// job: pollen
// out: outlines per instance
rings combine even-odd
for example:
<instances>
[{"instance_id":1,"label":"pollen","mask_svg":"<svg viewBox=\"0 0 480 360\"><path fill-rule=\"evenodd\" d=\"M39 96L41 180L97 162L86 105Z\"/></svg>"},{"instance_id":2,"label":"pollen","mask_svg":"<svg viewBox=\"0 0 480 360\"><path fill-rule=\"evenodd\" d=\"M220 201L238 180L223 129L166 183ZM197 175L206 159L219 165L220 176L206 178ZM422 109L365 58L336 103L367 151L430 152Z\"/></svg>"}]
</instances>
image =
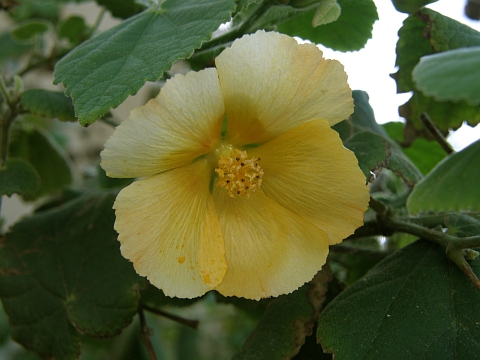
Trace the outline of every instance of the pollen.
<instances>
[{"instance_id":1,"label":"pollen","mask_svg":"<svg viewBox=\"0 0 480 360\"><path fill-rule=\"evenodd\" d=\"M221 156L218 162L218 166L215 170L219 178L217 185L227 190L228 193L232 198L238 195L243 196L249 196L250 192L260 188L264 172L258 164L260 158L256 158L248 159L247 152L235 149L229 156Z\"/></svg>"}]
</instances>

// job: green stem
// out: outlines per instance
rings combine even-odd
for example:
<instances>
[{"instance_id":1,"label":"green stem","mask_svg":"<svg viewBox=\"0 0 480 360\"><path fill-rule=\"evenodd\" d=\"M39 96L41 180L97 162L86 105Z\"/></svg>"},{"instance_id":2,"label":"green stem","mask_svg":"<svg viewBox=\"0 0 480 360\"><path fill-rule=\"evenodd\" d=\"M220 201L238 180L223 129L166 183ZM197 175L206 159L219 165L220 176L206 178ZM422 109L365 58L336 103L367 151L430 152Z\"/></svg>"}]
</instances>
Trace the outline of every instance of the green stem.
<instances>
[{"instance_id":1,"label":"green stem","mask_svg":"<svg viewBox=\"0 0 480 360\"><path fill-rule=\"evenodd\" d=\"M423 124L431 134L435 140L442 148L447 154L451 154L455 152L454 150L448 142L443 135L430 118L427 113L422 113L421 115L420 113L420 118Z\"/></svg>"},{"instance_id":2,"label":"green stem","mask_svg":"<svg viewBox=\"0 0 480 360\"><path fill-rule=\"evenodd\" d=\"M98 28L106 12L106 8L102 8L97 17L94 24L93 25L89 30L86 35L87 39L91 37L93 34Z\"/></svg>"}]
</instances>

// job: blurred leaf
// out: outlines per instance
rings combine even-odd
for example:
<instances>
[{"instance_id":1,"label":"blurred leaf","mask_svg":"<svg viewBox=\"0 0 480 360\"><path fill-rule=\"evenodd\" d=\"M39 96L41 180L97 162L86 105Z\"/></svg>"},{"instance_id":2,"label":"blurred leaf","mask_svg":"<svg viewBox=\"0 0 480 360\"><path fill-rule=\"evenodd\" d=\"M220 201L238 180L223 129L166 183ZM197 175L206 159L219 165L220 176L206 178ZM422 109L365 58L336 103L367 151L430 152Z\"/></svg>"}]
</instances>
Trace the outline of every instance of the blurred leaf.
<instances>
[{"instance_id":1,"label":"blurred leaf","mask_svg":"<svg viewBox=\"0 0 480 360\"><path fill-rule=\"evenodd\" d=\"M173 297L169 297L164 294L163 291L148 283L145 287L141 292L141 302L154 308L161 308L166 306L170 306L183 307L190 306L203 299L205 296L197 298L189 299Z\"/></svg>"},{"instance_id":2,"label":"blurred leaf","mask_svg":"<svg viewBox=\"0 0 480 360\"><path fill-rule=\"evenodd\" d=\"M477 141L460 152L452 154L439 163L424 179L415 186L407 201L407 209L412 214L416 214L420 212L435 211L463 211L467 210L480 211L480 188L477 181L480 177L480 141Z\"/></svg>"},{"instance_id":3,"label":"blurred leaf","mask_svg":"<svg viewBox=\"0 0 480 360\"><path fill-rule=\"evenodd\" d=\"M422 57L412 73L417 88L426 95L432 97L438 101L443 101L447 100L455 102L462 100L466 101L469 105L476 106L480 103L480 47L473 47L471 48L463 48L449 51L438 54Z\"/></svg>"},{"instance_id":4,"label":"blurred leaf","mask_svg":"<svg viewBox=\"0 0 480 360\"><path fill-rule=\"evenodd\" d=\"M339 4L338 4L336 0L323 0L320 4L316 9L314 16L312 20L312 26L315 27L326 24L336 21L339 17L341 13L341 8Z\"/></svg>"},{"instance_id":5,"label":"blurred leaf","mask_svg":"<svg viewBox=\"0 0 480 360\"><path fill-rule=\"evenodd\" d=\"M290 294L281 296L273 300L255 328L238 352L234 355L233 360L247 359L252 360L263 359L267 360L274 359L288 359L297 353L304 342L305 337L310 335L319 312L325 301L325 296L330 278L330 273L328 269L324 269L317 274L312 281Z\"/></svg>"},{"instance_id":6,"label":"blurred leaf","mask_svg":"<svg viewBox=\"0 0 480 360\"><path fill-rule=\"evenodd\" d=\"M360 169L362 170L368 182L373 180L372 172L377 173L386 166L391 153L390 145L387 140L380 136L370 132L361 132L356 134L344 142L345 147L354 152L358 160Z\"/></svg>"},{"instance_id":7,"label":"blurred leaf","mask_svg":"<svg viewBox=\"0 0 480 360\"><path fill-rule=\"evenodd\" d=\"M26 91L21 95L22 105L33 114L49 118L56 118L60 120L74 121L76 120L73 105L71 99L65 96L62 92L58 92L41 89L31 89Z\"/></svg>"},{"instance_id":8,"label":"blurred leaf","mask_svg":"<svg viewBox=\"0 0 480 360\"><path fill-rule=\"evenodd\" d=\"M53 193L61 190L70 184L72 180L72 176L68 158L66 153L56 142L48 132L38 127L32 126L24 126L20 127L12 128L10 145L9 156L23 159L33 165L40 178L40 187L34 196L24 196L29 200L34 200L44 195Z\"/></svg>"},{"instance_id":9,"label":"blurred leaf","mask_svg":"<svg viewBox=\"0 0 480 360\"><path fill-rule=\"evenodd\" d=\"M95 0L98 4L107 8L111 13L115 17L121 18L123 19L128 18L138 13L144 9L143 6L139 5L135 0L124 0L120 1L116 0Z\"/></svg>"},{"instance_id":10,"label":"blurred leaf","mask_svg":"<svg viewBox=\"0 0 480 360\"><path fill-rule=\"evenodd\" d=\"M414 13L426 5L437 1L439 0L392 0L393 4L398 12L409 13L411 14Z\"/></svg>"},{"instance_id":11,"label":"blurred leaf","mask_svg":"<svg viewBox=\"0 0 480 360\"><path fill-rule=\"evenodd\" d=\"M0 295L11 326L12 337L24 346L47 358L70 359L78 357L80 350L80 333L95 337L104 337L116 335L130 323L137 310L138 304L136 288L141 280L135 273L131 264L120 255L117 235L113 228L115 216L112 208L114 195L85 195L61 207L34 215L16 224L3 240L0 249Z\"/></svg>"},{"instance_id":12,"label":"blurred leaf","mask_svg":"<svg viewBox=\"0 0 480 360\"><path fill-rule=\"evenodd\" d=\"M15 21L20 22L24 20L29 20L35 18L41 19L45 19L55 24L58 20L60 11L61 0L44 0L40 1L36 0L19 0L20 6L14 7L10 13Z\"/></svg>"},{"instance_id":13,"label":"blurred leaf","mask_svg":"<svg viewBox=\"0 0 480 360\"><path fill-rule=\"evenodd\" d=\"M328 24L315 27L311 25L318 8L303 12L288 20L278 23L278 31L293 36L297 36L315 43L324 45L335 50L344 51L349 51L360 50L372 36L373 23L378 20L378 16L375 4L372 0L337 0L338 5L341 9L341 13L337 20Z\"/></svg>"},{"instance_id":14,"label":"blurred leaf","mask_svg":"<svg viewBox=\"0 0 480 360\"><path fill-rule=\"evenodd\" d=\"M434 167L438 163L446 156L445 152L437 142L428 140L421 138L416 138L412 144L407 147L401 147L404 153L415 165L422 173L424 175L428 174ZM400 143L403 143L403 136L404 124L401 122L390 122L382 125L392 139Z\"/></svg>"},{"instance_id":15,"label":"blurred leaf","mask_svg":"<svg viewBox=\"0 0 480 360\"><path fill-rule=\"evenodd\" d=\"M103 189L108 189L123 188L131 184L133 180L134 179L122 178L112 178L107 176L105 171L99 164L96 168L96 181L98 186Z\"/></svg>"},{"instance_id":16,"label":"blurred leaf","mask_svg":"<svg viewBox=\"0 0 480 360\"><path fill-rule=\"evenodd\" d=\"M83 17L78 16L71 16L65 20L60 24L58 32L58 36L62 38L66 38L73 44L78 44L83 41L88 29L88 27Z\"/></svg>"},{"instance_id":17,"label":"blurred leaf","mask_svg":"<svg viewBox=\"0 0 480 360\"><path fill-rule=\"evenodd\" d=\"M14 193L29 196L31 196L39 189L40 179L34 167L24 160L16 159L9 159L6 163L4 168L0 168L0 195L5 195L10 196Z\"/></svg>"},{"instance_id":18,"label":"blurred leaf","mask_svg":"<svg viewBox=\"0 0 480 360\"><path fill-rule=\"evenodd\" d=\"M462 237L476 236L476 235L480 234L480 215L478 212L476 215L472 214L467 214L451 213L446 215L446 225L448 228L448 233L455 236Z\"/></svg>"},{"instance_id":19,"label":"blurred leaf","mask_svg":"<svg viewBox=\"0 0 480 360\"><path fill-rule=\"evenodd\" d=\"M187 58L223 23L229 21L235 6L234 0L181 0L164 2L160 10L151 9L126 20L113 28L83 43L59 61L55 68L55 84L63 82L67 89L66 94L72 98L80 123L85 126L93 123L98 118L107 113L110 108L118 106L130 95L135 94L146 81L155 81L178 59Z\"/></svg>"},{"instance_id":20,"label":"blurred leaf","mask_svg":"<svg viewBox=\"0 0 480 360\"><path fill-rule=\"evenodd\" d=\"M32 44L27 44L21 43L15 40L12 36L10 32L6 32L1 34L0 35L0 44L2 44L0 47L0 63L10 58L16 58L21 56L28 52L32 48Z\"/></svg>"},{"instance_id":21,"label":"blurred leaf","mask_svg":"<svg viewBox=\"0 0 480 360\"><path fill-rule=\"evenodd\" d=\"M480 293L470 280L446 257L444 248L432 243L420 240L396 252L378 264L364 277L349 287L333 300L322 312L319 319L317 337L326 351L333 353L336 360L351 359L385 359L394 360L417 359L476 359L480 350L480 329L477 316L480 312ZM480 275L480 259L476 258L471 264L475 273Z\"/></svg>"},{"instance_id":22,"label":"blurred leaf","mask_svg":"<svg viewBox=\"0 0 480 360\"><path fill-rule=\"evenodd\" d=\"M38 19L34 19L24 23L12 31L12 35L18 40L23 41L34 39L33 38L38 35L44 33L48 31L50 26L49 22L42 20Z\"/></svg>"}]
</instances>

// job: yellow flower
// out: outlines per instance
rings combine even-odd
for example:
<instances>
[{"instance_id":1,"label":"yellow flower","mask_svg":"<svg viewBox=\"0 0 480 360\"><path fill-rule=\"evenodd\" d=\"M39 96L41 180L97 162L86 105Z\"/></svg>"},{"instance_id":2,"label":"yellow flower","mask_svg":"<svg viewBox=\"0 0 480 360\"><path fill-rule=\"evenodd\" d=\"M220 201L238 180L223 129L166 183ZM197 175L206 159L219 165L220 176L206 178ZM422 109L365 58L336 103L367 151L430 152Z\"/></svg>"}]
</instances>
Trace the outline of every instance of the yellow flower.
<instances>
[{"instance_id":1,"label":"yellow flower","mask_svg":"<svg viewBox=\"0 0 480 360\"><path fill-rule=\"evenodd\" d=\"M142 178L121 191L115 202L116 217L115 228L119 234L122 255L132 262L137 272L169 296L192 298L214 289L225 295L256 299L290 293L311 279L326 261L329 245L339 243L363 223L363 214L367 207L369 195L364 176L353 153L344 148L339 136L329 127L348 117L353 112L353 102L342 65L336 61L322 59L322 52L312 44L298 44L293 38L276 33L260 31L236 41L216 58L216 67L176 76L166 83L158 96L134 111L106 143L101 165L110 177Z\"/></svg>"}]
</instances>

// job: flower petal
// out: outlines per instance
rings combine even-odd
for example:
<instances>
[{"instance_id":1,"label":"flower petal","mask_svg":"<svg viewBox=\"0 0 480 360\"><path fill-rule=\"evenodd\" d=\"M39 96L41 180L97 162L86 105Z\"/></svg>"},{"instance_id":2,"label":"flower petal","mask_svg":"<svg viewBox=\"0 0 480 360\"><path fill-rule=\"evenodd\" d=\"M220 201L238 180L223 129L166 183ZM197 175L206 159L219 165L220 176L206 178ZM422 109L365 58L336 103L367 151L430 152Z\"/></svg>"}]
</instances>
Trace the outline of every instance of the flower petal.
<instances>
[{"instance_id":1,"label":"flower petal","mask_svg":"<svg viewBox=\"0 0 480 360\"><path fill-rule=\"evenodd\" d=\"M284 208L264 195L262 191L256 191L247 198L242 196L231 198L222 187L214 187L213 195L225 241L226 257L228 268L223 280L215 289L226 296L237 296L252 299L257 299L289 293L295 290L308 281L319 271L325 262L328 252L328 240L324 232Z\"/></svg>"},{"instance_id":2,"label":"flower petal","mask_svg":"<svg viewBox=\"0 0 480 360\"><path fill-rule=\"evenodd\" d=\"M151 283L164 291L166 295L187 298L197 297L214 288L222 279L226 270L224 243L213 201L209 191L211 169L206 160L200 160L191 164L135 182L121 191L115 202L116 217L115 228L119 234L122 255L132 261L137 273L148 278Z\"/></svg>"},{"instance_id":3,"label":"flower petal","mask_svg":"<svg viewBox=\"0 0 480 360\"><path fill-rule=\"evenodd\" d=\"M132 111L128 119L118 126L112 136L105 145L105 149L101 154L102 160L101 165L106 171L108 176L125 178L151 176L173 168L188 164L197 157L207 153L220 138L222 124L224 116L224 106L216 69L206 69L199 72L190 72L186 75L177 75L166 83L157 97L151 100L145 105Z\"/></svg>"},{"instance_id":4,"label":"flower petal","mask_svg":"<svg viewBox=\"0 0 480 360\"><path fill-rule=\"evenodd\" d=\"M259 31L253 35L247 35L234 42L231 48L227 49L218 56L216 60L227 116L227 139L236 146L263 142L279 135L287 130L310 120L323 119L333 125L347 118L353 111L353 102L351 93L343 67L338 61L323 59L321 51L313 44L298 44L295 39L278 33Z\"/></svg>"},{"instance_id":5,"label":"flower petal","mask_svg":"<svg viewBox=\"0 0 480 360\"><path fill-rule=\"evenodd\" d=\"M326 232L329 238L330 245L339 243L363 224L363 215L368 206L369 198L369 192L363 172L359 168L357 159L353 153L344 147L336 131L332 130L327 122L323 120L317 120L296 127L261 146L249 150L249 156L260 157L261 161L260 165L264 171L263 181L261 188L265 194L299 216L307 220Z\"/></svg>"}]
</instances>

